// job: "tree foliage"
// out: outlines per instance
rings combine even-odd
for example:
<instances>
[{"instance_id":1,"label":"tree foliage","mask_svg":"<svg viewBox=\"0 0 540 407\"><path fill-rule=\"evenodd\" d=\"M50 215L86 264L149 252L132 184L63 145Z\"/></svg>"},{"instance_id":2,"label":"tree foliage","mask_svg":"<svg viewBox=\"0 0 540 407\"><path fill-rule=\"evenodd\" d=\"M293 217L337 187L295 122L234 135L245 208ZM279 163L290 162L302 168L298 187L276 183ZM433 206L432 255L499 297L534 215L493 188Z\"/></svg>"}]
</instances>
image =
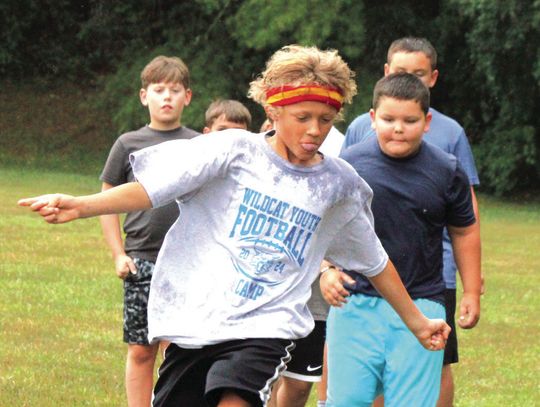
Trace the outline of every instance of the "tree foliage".
<instances>
[{"instance_id":1,"label":"tree foliage","mask_svg":"<svg viewBox=\"0 0 540 407\"><path fill-rule=\"evenodd\" d=\"M375 2L364 0L297 0L293 2L284 0L209 0L177 1L167 0L110 2L103 0L85 0L78 2L63 0L5 0L0 5L0 37L4 46L0 49L0 73L9 81L41 78L40 84L62 80L98 89L99 98L92 103L108 110L116 127L111 138L123 131L140 126L147 121L147 113L138 102L139 72L152 57L159 54L180 56L189 65L192 76L193 102L185 112L183 121L195 129L202 129L204 110L214 98L234 98L246 103L254 115L255 129L263 118L263 111L245 97L249 82L263 69L266 59L279 47L292 43L338 49L344 58L357 73L359 95L346 113L345 122L337 125L343 130L350 121L369 107L372 85L381 75L388 45L395 39L405 35L424 36L431 40L440 54L439 67L441 75L432 97L434 105L463 124L473 145L484 189L499 194L538 187L540 176L540 117L537 113L540 102L540 1L438 0L382 0Z\"/></svg>"},{"instance_id":2,"label":"tree foliage","mask_svg":"<svg viewBox=\"0 0 540 407\"><path fill-rule=\"evenodd\" d=\"M474 144L477 163L487 189L501 195L517 189L537 188L540 177L540 116L536 113L540 107L540 1L523 2L519 0L497 1L484 1L450 0L447 6L446 11L453 11L456 25L461 30L451 38L444 38L444 54L457 55L456 59L448 62L452 75L447 74L449 95L448 102L452 104L456 116L460 118Z\"/></svg>"}]
</instances>

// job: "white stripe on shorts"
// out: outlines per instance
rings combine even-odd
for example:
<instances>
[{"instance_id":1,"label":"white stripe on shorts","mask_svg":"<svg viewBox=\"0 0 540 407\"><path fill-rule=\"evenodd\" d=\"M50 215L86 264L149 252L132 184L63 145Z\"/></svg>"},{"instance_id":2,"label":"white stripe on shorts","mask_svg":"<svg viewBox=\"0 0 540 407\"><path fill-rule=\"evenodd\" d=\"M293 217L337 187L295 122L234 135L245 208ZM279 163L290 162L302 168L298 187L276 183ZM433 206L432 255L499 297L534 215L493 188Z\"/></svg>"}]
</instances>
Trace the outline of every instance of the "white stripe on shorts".
<instances>
[{"instance_id":1,"label":"white stripe on shorts","mask_svg":"<svg viewBox=\"0 0 540 407\"><path fill-rule=\"evenodd\" d=\"M281 374L286 368L286 364L290 361L292 357L290 352L294 349L295 343L291 341L291 343L285 347L286 355L280 359L280 364L276 368L274 375L267 381L263 389L258 392L263 403L263 407L266 407L271 395L271 387L277 380Z\"/></svg>"}]
</instances>

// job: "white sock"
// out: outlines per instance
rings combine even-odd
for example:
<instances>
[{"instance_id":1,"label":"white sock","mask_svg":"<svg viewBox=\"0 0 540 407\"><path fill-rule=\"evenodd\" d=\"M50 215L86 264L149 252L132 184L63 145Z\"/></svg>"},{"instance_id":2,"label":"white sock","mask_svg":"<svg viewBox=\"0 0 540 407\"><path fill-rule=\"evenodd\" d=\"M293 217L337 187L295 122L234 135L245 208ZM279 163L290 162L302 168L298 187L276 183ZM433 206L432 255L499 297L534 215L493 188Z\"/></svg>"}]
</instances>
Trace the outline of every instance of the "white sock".
<instances>
[{"instance_id":1,"label":"white sock","mask_svg":"<svg viewBox=\"0 0 540 407\"><path fill-rule=\"evenodd\" d=\"M318 400L317 403L317 407L325 407L326 405L326 400Z\"/></svg>"}]
</instances>

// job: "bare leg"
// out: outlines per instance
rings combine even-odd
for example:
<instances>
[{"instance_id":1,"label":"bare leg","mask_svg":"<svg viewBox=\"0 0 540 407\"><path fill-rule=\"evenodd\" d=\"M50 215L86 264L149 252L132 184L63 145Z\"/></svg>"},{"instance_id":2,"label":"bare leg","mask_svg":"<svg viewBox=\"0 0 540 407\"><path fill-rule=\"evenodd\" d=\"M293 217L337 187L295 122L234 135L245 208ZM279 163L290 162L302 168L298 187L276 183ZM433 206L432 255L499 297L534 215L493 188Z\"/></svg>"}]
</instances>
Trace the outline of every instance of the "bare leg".
<instances>
[{"instance_id":1,"label":"bare leg","mask_svg":"<svg viewBox=\"0 0 540 407\"><path fill-rule=\"evenodd\" d=\"M170 343L169 341L161 341L159 344L159 351L162 356L163 358L165 354L165 352Z\"/></svg>"},{"instance_id":2,"label":"bare leg","mask_svg":"<svg viewBox=\"0 0 540 407\"><path fill-rule=\"evenodd\" d=\"M277 391L277 407L304 407L309 397L312 383L295 379L288 377L281 377L281 383Z\"/></svg>"},{"instance_id":3,"label":"bare leg","mask_svg":"<svg viewBox=\"0 0 540 407\"><path fill-rule=\"evenodd\" d=\"M327 385L327 379L328 375L327 366L327 346L326 343L324 348L323 363L323 368L321 381L317 383L317 394L318 402L323 405L326 401Z\"/></svg>"},{"instance_id":4,"label":"bare leg","mask_svg":"<svg viewBox=\"0 0 540 407\"><path fill-rule=\"evenodd\" d=\"M250 403L248 402L232 391L225 391L222 396L221 399L218 404L218 407L251 407Z\"/></svg>"},{"instance_id":5,"label":"bare leg","mask_svg":"<svg viewBox=\"0 0 540 407\"><path fill-rule=\"evenodd\" d=\"M454 391L454 385L451 364L443 365L441 379L441 388L438 402L437 403L437 407L453 407Z\"/></svg>"},{"instance_id":6,"label":"bare leg","mask_svg":"<svg viewBox=\"0 0 540 407\"><path fill-rule=\"evenodd\" d=\"M148 407L151 403L153 384L154 365L159 344L149 345L144 345L128 344L125 379L128 407Z\"/></svg>"},{"instance_id":7,"label":"bare leg","mask_svg":"<svg viewBox=\"0 0 540 407\"><path fill-rule=\"evenodd\" d=\"M374 401L372 405L372 407L384 407L384 396L380 395L382 396L378 396Z\"/></svg>"},{"instance_id":8,"label":"bare leg","mask_svg":"<svg viewBox=\"0 0 540 407\"><path fill-rule=\"evenodd\" d=\"M269 402L267 403L267 407L277 407L278 405L277 401L278 395L278 390L281 385L282 381L282 377L279 377L277 381L273 384L271 396Z\"/></svg>"}]
</instances>

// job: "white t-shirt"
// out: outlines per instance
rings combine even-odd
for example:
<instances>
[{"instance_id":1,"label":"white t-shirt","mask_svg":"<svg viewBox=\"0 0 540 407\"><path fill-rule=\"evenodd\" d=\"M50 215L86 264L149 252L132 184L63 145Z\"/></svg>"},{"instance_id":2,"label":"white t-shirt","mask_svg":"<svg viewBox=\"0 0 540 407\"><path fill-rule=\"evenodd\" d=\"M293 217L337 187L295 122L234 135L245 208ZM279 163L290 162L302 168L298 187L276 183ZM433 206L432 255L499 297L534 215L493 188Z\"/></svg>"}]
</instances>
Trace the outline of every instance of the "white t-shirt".
<instances>
[{"instance_id":1,"label":"white t-shirt","mask_svg":"<svg viewBox=\"0 0 540 407\"><path fill-rule=\"evenodd\" d=\"M321 146L320 145L319 151L326 155L329 155L335 157L339 156L345 137L336 127L332 126L332 127L325 140Z\"/></svg>"},{"instance_id":2,"label":"white t-shirt","mask_svg":"<svg viewBox=\"0 0 540 407\"><path fill-rule=\"evenodd\" d=\"M165 339L184 347L198 347L230 340L248 338L276 338L295 339L304 337L313 329L313 319L306 305L310 295L310 288L319 271L319 266L324 257L341 267L370 276L378 274L386 265L388 258L375 234L370 206L372 191L347 163L340 159L328 157L312 167L296 166L277 155L266 142L264 134L254 134L240 130L227 130L222 132L188 140L169 141L134 153L130 158L136 178L144 186L155 208L177 199L181 214L167 234L158 257L152 280L148 311L150 341Z\"/></svg>"}]
</instances>

